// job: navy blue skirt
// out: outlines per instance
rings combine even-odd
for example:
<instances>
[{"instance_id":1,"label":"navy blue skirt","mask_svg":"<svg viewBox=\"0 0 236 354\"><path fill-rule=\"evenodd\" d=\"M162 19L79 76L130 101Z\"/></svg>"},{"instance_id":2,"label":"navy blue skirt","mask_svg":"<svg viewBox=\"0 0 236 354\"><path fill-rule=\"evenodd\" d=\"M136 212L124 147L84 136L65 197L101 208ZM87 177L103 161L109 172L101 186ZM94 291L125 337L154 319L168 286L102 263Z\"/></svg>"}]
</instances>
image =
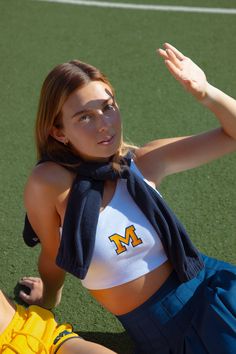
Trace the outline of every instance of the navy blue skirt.
<instances>
[{"instance_id":1,"label":"navy blue skirt","mask_svg":"<svg viewBox=\"0 0 236 354\"><path fill-rule=\"evenodd\" d=\"M117 316L118 320L120 321L135 344L135 354L236 354L236 267L227 263L209 257L203 256L205 267L198 275L197 277L184 283L180 283L174 271L162 287L143 304L134 310L124 315Z\"/></svg>"}]
</instances>

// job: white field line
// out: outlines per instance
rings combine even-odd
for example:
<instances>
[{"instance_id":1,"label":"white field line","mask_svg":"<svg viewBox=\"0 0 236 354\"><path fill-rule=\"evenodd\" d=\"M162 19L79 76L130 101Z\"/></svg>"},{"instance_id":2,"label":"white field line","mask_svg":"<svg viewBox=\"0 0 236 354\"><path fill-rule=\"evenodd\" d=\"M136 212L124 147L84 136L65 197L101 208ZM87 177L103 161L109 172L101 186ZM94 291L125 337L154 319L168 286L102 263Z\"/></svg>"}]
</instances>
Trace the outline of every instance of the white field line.
<instances>
[{"instance_id":1,"label":"white field line","mask_svg":"<svg viewBox=\"0 0 236 354\"><path fill-rule=\"evenodd\" d=\"M60 3L80 5L98 7L108 8L127 9L139 10L160 11L185 12L194 13L204 13L221 14L225 14L236 15L236 8L219 8L197 7L180 6L162 5L147 5L141 4L123 3L107 2L103 1L77 0L35 0L38 1L53 2Z\"/></svg>"}]
</instances>

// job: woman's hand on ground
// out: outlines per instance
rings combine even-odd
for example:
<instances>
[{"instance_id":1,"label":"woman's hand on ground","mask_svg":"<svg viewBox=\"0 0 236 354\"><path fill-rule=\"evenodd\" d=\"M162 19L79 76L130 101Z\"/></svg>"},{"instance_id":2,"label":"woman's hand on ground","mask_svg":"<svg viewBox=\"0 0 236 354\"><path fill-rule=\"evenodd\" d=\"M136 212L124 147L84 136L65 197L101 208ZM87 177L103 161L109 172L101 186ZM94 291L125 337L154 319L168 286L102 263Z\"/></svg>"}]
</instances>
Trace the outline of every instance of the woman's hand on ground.
<instances>
[{"instance_id":1,"label":"woman's hand on ground","mask_svg":"<svg viewBox=\"0 0 236 354\"><path fill-rule=\"evenodd\" d=\"M42 301L43 295L43 283L41 279L42 278L34 277L23 277L19 282L19 284L29 288L29 294L27 291L21 290L19 293L19 297L26 303L30 305L34 304L35 305L40 305Z\"/></svg>"}]
</instances>

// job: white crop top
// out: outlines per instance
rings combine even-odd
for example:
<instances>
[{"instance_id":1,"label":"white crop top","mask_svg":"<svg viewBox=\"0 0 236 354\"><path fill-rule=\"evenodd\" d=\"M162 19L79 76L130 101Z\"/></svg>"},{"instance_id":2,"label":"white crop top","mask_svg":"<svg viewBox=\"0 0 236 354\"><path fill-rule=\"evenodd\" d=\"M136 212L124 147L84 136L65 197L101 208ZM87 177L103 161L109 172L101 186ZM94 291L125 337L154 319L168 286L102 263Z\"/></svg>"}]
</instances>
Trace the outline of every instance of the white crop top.
<instances>
[{"instance_id":1,"label":"white crop top","mask_svg":"<svg viewBox=\"0 0 236 354\"><path fill-rule=\"evenodd\" d=\"M135 279L155 269L166 261L167 257L160 240L154 229L146 217L135 203L127 190L126 180L119 179L112 200L99 215L95 239L94 251L86 277L82 281L83 286L89 289L105 289L120 285ZM131 165L132 170L143 177L133 161Z\"/></svg>"}]
</instances>

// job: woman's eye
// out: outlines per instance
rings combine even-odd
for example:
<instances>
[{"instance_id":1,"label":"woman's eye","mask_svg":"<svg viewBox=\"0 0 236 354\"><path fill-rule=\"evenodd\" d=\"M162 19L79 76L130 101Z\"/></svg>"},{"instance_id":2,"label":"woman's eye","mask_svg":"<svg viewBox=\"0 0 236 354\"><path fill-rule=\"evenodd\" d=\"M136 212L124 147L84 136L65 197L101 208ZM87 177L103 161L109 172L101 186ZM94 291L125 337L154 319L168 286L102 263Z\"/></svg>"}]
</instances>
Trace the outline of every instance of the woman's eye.
<instances>
[{"instance_id":1,"label":"woman's eye","mask_svg":"<svg viewBox=\"0 0 236 354\"><path fill-rule=\"evenodd\" d=\"M115 108L114 104L107 104L104 108L105 112L107 110L115 110Z\"/></svg>"},{"instance_id":2,"label":"woman's eye","mask_svg":"<svg viewBox=\"0 0 236 354\"><path fill-rule=\"evenodd\" d=\"M90 115L84 115L80 117L79 116L79 121L88 122L90 121L91 117Z\"/></svg>"}]
</instances>

